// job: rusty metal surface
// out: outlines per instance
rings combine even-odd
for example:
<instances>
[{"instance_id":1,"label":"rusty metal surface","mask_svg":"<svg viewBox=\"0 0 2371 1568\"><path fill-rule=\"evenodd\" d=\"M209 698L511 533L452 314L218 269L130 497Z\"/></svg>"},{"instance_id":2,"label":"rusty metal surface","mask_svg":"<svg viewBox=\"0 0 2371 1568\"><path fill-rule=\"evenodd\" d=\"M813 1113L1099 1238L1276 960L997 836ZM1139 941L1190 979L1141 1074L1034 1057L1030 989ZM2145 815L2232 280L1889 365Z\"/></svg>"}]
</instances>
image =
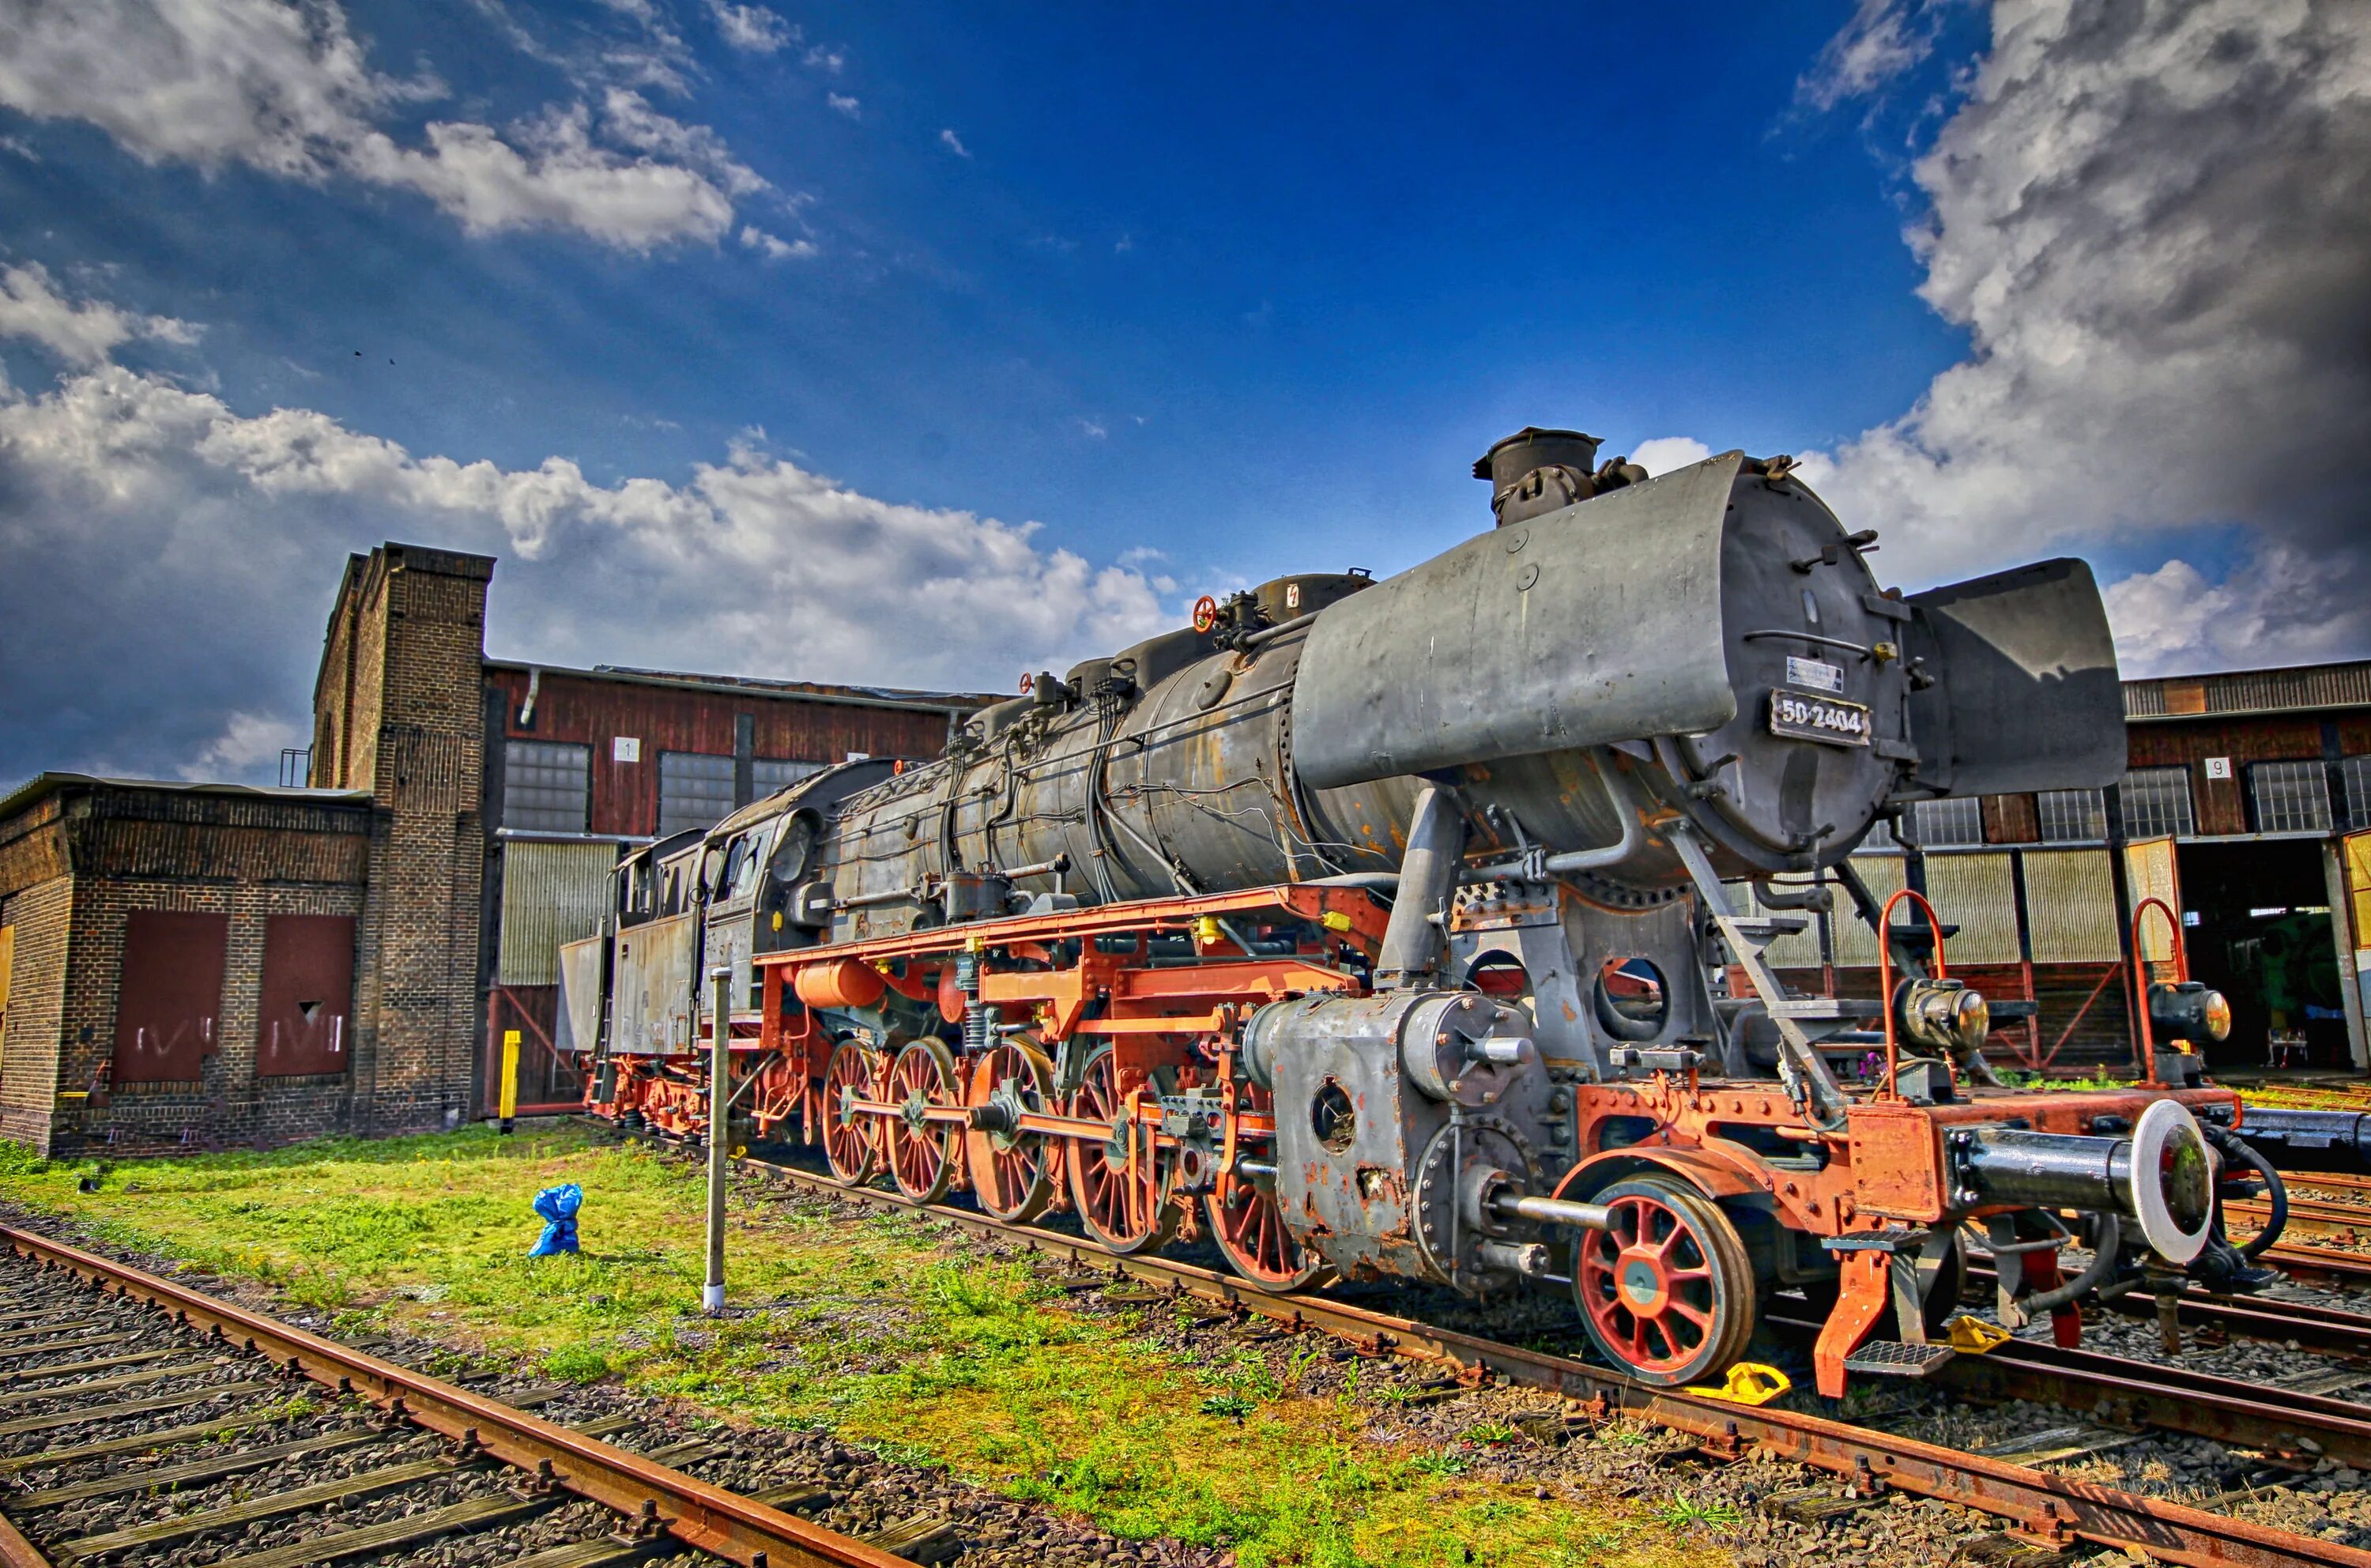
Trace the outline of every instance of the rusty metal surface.
<instances>
[{"instance_id":1,"label":"rusty metal surface","mask_svg":"<svg viewBox=\"0 0 2371 1568\"><path fill-rule=\"evenodd\" d=\"M773 1568L903 1568L904 1560L624 1450L452 1385L41 1235L0 1226L0 1243L34 1261L64 1268L126 1297L156 1304L190 1324L211 1331L333 1389L343 1386L424 1428L478 1446L498 1461L536 1474L547 1466L556 1484L634 1519L651 1511L669 1535L746 1566L762 1561Z\"/></svg>"},{"instance_id":2,"label":"rusty metal surface","mask_svg":"<svg viewBox=\"0 0 2371 1568\"><path fill-rule=\"evenodd\" d=\"M1709 1454L1737 1458L1757 1451L1853 1479L1857 1484L1940 1498L1991 1514L2048 1540L2141 1548L2157 1561L2211 1568L2371 1568L2371 1552L1853 1425L1769 1407L1745 1407L1650 1388L1568 1357L1480 1339L1311 1295L1271 1295L1229 1275L1153 1256L1116 1257L1081 1239L1026 1226L1005 1225L968 1211L917 1204L877 1189L850 1189L808 1172L759 1161L745 1161L745 1167L798 1185L885 1206L928 1211L977 1234L991 1235L1293 1325L1324 1331L1367 1352L1440 1362L1565 1394L1604 1416L1623 1412L1698 1437Z\"/></svg>"},{"instance_id":3,"label":"rusty metal surface","mask_svg":"<svg viewBox=\"0 0 2371 1568\"><path fill-rule=\"evenodd\" d=\"M626 1055L682 1053L693 1049L691 995L699 936L699 916L688 913L661 917L625 928L617 935L611 1051Z\"/></svg>"},{"instance_id":4,"label":"rusty metal surface","mask_svg":"<svg viewBox=\"0 0 2371 1568\"><path fill-rule=\"evenodd\" d=\"M2337 1399L2258 1385L2169 1366L2012 1340L1984 1356L1959 1356L1943 1370L1943 1378L1952 1386L2004 1397L2042 1401L2079 1411L2110 1411L2117 1420L2180 1432L2275 1453L2324 1453L2352 1467L2371 1466L2371 1407ZM2298 1439L2307 1438L2317 1447L2307 1451Z\"/></svg>"},{"instance_id":5,"label":"rusty metal surface","mask_svg":"<svg viewBox=\"0 0 2371 1568\"><path fill-rule=\"evenodd\" d=\"M351 1060L353 986L356 919L346 916L271 915L266 920L257 1037L256 1071L259 1077L344 1073Z\"/></svg>"},{"instance_id":6,"label":"rusty metal surface","mask_svg":"<svg viewBox=\"0 0 2371 1568\"><path fill-rule=\"evenodd\" d=\"M134 910L126 917L113 1053L113 1080L118 1083L201 1080L203 1059L217 1051L229 917L222 914Z\"/></svg>"}]
</instances>

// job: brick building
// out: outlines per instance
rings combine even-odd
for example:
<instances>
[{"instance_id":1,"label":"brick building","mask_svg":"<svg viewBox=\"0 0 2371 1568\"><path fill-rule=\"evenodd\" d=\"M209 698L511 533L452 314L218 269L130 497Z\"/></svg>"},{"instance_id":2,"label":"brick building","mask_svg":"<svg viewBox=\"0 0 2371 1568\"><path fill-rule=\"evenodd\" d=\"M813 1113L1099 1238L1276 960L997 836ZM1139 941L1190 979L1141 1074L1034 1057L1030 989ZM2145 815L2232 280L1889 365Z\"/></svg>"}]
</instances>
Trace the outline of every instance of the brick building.
<instances>
[{"instance_id":1,"label":"brick building","mask_svg":"<svg viewBox=\"0 0 2371 1568\"><path fill-rule=\"evenodd\" d=\"M351 559L331 606L316 689L313 746L290 757L280 790L44 774L0 799L0 1135L52 1153L283 1142L335 1131L378 1134L450 1127L491 1104L490 1049L502 1031L523 1033L527 1101L568 1090L547 1049L557 943L590 932L606 905L607 871L622 847L709 822L806 772L852 754L930 757L977 697L609 669L574 670L487 660L483 631L492 559L392 543Z\"/></svg>"},{"instance_id":2,"label":"brick building","mask_svg":"<svg viewBox=\"0 0 2371 1568\"><path fill-rule=\"evenodd\" d=\"M2111 788L1918 803L1904 820L1915 853L1887 833L1874 836L1856 862L1879 898L1902 885L1915 867L1945 922L1962 928L1946 945L1954 968L1995 1000L2036 1002L2037 1015L2004 1030L1997 1053L2016 1065L2065 1071L2132 1060L2133 911L2155 896L2180 918L2192 974L2233 1000L2234 1033L2209 1058L2224 1068L2267 1066L2278 1040L2282 1065L2371 1072L2365 1026L2365 974L2371 964L2371 662L2124 682L2129 771ZM1845 991L1875 995L1874 947L1864 928L1833 916L1774 951L1807 981L1824 968ZM2168 928L2154 913L2142 922L2138 960L2158 979L2171 972Z\"/></svg>"}]
</instances>

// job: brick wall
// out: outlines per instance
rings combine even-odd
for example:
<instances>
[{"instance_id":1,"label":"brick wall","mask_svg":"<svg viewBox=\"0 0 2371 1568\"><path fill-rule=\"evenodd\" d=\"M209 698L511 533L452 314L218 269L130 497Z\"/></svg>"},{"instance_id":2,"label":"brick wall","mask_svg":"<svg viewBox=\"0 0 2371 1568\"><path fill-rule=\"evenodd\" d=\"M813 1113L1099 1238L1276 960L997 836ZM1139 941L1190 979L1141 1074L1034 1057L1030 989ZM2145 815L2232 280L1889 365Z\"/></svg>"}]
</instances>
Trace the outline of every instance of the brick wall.
<instances>
[{"instance_id":1,"label":"brick wall","mask_svg":"<svg viewBox=\"0 0 2371 1568\"><path fill-rule=\"evenodd\" d=\"M56 1069L66 992L73 881L58 875L0 898L0 924L16 928L5 1042L0 1042L0 1136L45 1148L56 1083Z\"/></svg>"},{"instance_id":2,"label":"brick wall","mask_svg":"<svg viewBox=\"0 0 2371 1568\"><path fill-rule=\"evenodd\" d=\"M248 1143L278 1144L342 1130L349 1124L349 1075L260 1078L255 1070L266 917L276 914L360 916L365 897L361 886L268 882L258 879L205 881L82 876L75 879L74 940L58 1037L55 1084L60 1098L45 1136L30 1139L46 1153L68 1154L104 1147L126 1154L152 1151L159 1146L224 1147ZM66 1098L97 1085L111 1055L127 916L135 909L217 913L229 916L224 986L215 1052L203 1059L202 1079L185 1082L118 1085L96 1101Z\"/></svg>"},{"instance_id":3,"label":"brick wall","mask_svg":"<svg viewBox=\"0 0 2371 1568\"><path fill-rule=\"evenodd\" d=\"M353 654L335 784L371 791L374 807L368 894L362 917L356 985L353 1126L357 1133L384 1134L450 1127L470 1113L479 1043L479 940L485 856L481 805L484 735L481 698L484 603L493 562L484 558L389 544L349 573L332 625L350 620Z\"/></svg>"}]
</instances>

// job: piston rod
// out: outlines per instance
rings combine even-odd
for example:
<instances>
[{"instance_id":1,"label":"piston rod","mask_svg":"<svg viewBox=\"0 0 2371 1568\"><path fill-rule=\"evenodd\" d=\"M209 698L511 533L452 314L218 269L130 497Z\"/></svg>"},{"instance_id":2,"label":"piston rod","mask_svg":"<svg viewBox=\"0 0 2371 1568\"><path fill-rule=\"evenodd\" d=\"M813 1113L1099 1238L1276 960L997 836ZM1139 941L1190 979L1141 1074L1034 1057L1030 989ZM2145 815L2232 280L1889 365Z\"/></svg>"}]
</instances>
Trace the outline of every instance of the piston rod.
<instances>
[{"instance_id":1,"label":"piston rod","mask_svg":"<svg viewBox=\"0 0 2371 1568\"><path fill-rule=\"evenodd\" d=\"M1492 1211L1500 1220L1521 1218L1543 1224L1561 1225L1587 1230L1608 1230L1612 1224L1612 1211L1608 1206L1542 1196L1500 1193L1492 1202Z\"/></svg>"}]
</instances>

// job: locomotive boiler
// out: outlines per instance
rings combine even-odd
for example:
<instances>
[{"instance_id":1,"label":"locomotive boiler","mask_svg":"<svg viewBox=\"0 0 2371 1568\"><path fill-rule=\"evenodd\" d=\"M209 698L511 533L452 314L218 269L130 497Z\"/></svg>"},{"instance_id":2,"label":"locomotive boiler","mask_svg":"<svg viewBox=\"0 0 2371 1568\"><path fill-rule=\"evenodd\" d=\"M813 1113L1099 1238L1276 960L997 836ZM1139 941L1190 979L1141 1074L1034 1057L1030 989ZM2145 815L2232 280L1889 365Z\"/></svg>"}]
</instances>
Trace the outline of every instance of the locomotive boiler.
<instances>
[{"instance_id":1,"label":"locomotive boiler","mask_svg":"<svg viewBox=\"0 0 2371 1568\"><path fill-rule=\"evenodd\" d=\"M1294 1290L1339 1275L1424 1281L1472 1294L1559 1290L1607 1359L1652 1383L1691 1383L1735 1361L1772 1291L1801 1291L1827 1318L1813 1355L1822 1392L1840 1393L1849 1369L1916 1373L1951 1352L1934 1342L1972 1236L1995 1258L1999 1316L2074 1329L2077 1297L2189 1274L2244 1286L2261 1273L2221 1237L2216 1193L2239 1102L2196 1070L2214 1009L2169 985L2151 994L2163 1045L2130 1091L2015 1091L1986 1065L1987 1005L1948 973L1948 928L1914 892L1877 904L1848 856L1914 800L2110 784L2123 771L2122 693L2099 591L2082 561L2055 559L1905 597L1871 575L1874 532L1847 530L1783 459L1729 453L1655 478L1575 432L1524 430L1484 455L1495 525L1396 576L1303 575L1197 605L1192 624L1055 674L972 718L935 761L831 769L622 871L617 926L567 955L567 1009L603 1111L703 1131L690 1023L722 1007L743 1036L735 1088L755 1134L816 1142L835 1176L940 1202L954 1191L1012 1223L1063 1212L1117 1253L1204 1235L1252 1283ZM1867 999L1790 991L1763 954L1839 894L1879 933L1880 994ZM706 958L677 963L679 1029L648 1028L653 920L632 900L674 870L692 896L680 914ZM723 958L734 982L703 1001L695 975Z\"/></svg>"}]
</instances>

